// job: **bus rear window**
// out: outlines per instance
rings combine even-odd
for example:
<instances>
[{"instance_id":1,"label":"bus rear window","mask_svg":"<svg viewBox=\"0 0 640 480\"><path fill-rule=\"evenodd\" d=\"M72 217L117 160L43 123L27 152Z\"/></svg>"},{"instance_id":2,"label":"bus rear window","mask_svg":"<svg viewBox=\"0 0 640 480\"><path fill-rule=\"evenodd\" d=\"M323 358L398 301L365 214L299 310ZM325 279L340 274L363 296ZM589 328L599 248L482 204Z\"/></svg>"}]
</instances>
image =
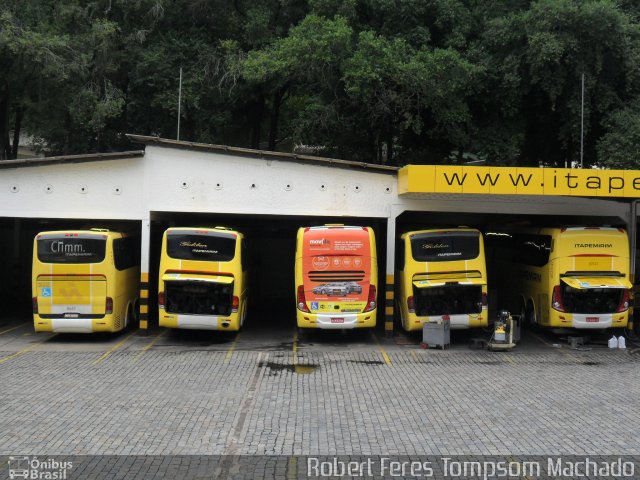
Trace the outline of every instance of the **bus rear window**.
<instances>
[{"instance_id":1,"label":"bus rear window","mask_svg":"<svg viewBox=\"0 0 640 480\"><path fill-rule=\"evenodd\" d=\"M420 262L430 262L464 260L468 260L477 258L479 254L479 232L453 232L449 233L436 232L412 235L410 240L413 259Z\"/></svg>"},{"instance_id":2,"label":"bus rear window","mask_svg":"<svg viewBox=\"0 0 640 480\"><path fill-rule=\"evenodd\" d=\"M37 255L40 262L47 263L62 263L75 264L98 263L102 262L105 258L106 244L106 239L74 238L63 237L59 238L47 238L37 240Z\"/></svg>"},{"instance_id":3,"label":"bus rear window","mask_svg":"<svg viewBox=\"0 0 640 480\"><path fill-rule=\"evenodd\" d=\"M225 262L230 261L235 257L236 237L228 235L205 235L183 234L167 234L167 254L174 259L189 260L212 261Z\"/></svg>"}]
</instances>

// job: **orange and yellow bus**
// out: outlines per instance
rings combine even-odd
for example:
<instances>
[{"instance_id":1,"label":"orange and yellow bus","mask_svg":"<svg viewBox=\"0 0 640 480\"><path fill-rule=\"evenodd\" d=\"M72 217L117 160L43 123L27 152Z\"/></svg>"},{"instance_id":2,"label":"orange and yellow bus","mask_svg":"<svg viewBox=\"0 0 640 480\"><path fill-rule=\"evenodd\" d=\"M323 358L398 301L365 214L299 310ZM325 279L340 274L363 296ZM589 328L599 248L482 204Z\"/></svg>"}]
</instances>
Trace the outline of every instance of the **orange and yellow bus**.
<instances>
[{"instance_id":1,"label":"orange and yellow bus","mask_svg":"<svg viewBox=\"0 0 640 480\"><path fill-rule=\"evenodd\" d=\"M453 228L449 229L432 229L407 232L402 235L397 250L396 264L398 269L396 290L397 306L403 328L407 331L421 330L425 323L437 321L444 318L449 320L451 329L462 329L488 326L487 285L487 277L483 237L479 230L468 228Z\"/></svg>"},{"instance_id":2,"label":"orange and yellow bus","mask_svg":"<svg viewBox=\"0 0 640 480\"><path fill-rule=\"evenodd\" d=\"M334 329L343 329L375 327L377 307L376 295L378 278L375 236L372 228L340 225L315 226L298 229L295 265L295 274L297 305L297 326L303 328Z\"/></svg>"},{"instance_id":3,"label":"orange and yellow bus","mask_svg":"<svg viewBox=\"0 0 640 480\"><path fill-rule=\"evenodd\" d=\"M248 286L248 271L246 245L243 234L225 227L205 228L192 228L171 228L165 231L163 238L159 277L159 325L167 328L237 331L242 327L247 314Z\"/></svg>"},{"instance_id":4,"label":"orange and yellow bus","mask_svg":"<svg viewBox=\"0 0 640 480\"><path fill-rule=\"evenodd\" d=\"M625 328L629 320L629 305L631 292L629 246L628 236L623 229L608 227L572 227L568 228L544 228L523 230L509 234L510 254L505 251L504 259L511 262L513 274L510 288L512 300L518 300L521 316L526 321L546 327L588 329Z\"/></svg>"},{"instance_id":5,"label":"orange and yellow bus","mask_svg":"<svg viewBox=\"0 0 640 480\"><path fill-rule=\"evenodd\" d=\"M116 332L137 321L140 268L140 242L138 237L103 229L52 231L39 233L34 239L32 281L34 326L36 332L69 332L80 333L103 332Z\"/></svg>"}]
</instances>

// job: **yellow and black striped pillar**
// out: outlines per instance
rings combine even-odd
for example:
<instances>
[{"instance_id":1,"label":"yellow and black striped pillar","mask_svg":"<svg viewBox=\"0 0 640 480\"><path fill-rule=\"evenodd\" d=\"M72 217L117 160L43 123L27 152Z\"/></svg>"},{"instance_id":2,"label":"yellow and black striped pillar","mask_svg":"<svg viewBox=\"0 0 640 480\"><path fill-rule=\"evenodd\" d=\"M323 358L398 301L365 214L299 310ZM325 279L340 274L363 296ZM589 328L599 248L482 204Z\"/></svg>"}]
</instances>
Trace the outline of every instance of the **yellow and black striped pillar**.
<instances>
[{"instance_id":1,"label":"yellow and black striped pillar","mask_svg":"<svg viewBox=\"0 0 640 480\"><path fill-rule=\"evenodd\" d=\"M385 333L389 335L393 333L394 323L394 274L386 274L385 295Z\"/></svg>"},{"instance_id":2,"label":"yellow and black striped pillar","mask_svg":"<svg viewBox=\"0 0 640 480\"><path fill-rule=\"evenodd\" d=\"M149 276L148 272L141 272L140 281L140 298L139 309L140 329L147 330L148 328L149 314L148 316L149 308Z\"/></svg>"},{"instance_id":3,"label":"yellow and black striped pillar","mask_svg":"<svg viewBox=\"0 0 640 480\"><path fill-rule=\"evenodd\" d=\"M639 307L636 303L636 299L640 299L640 285L636 285L634 280L635 275L631 275L631 281L633 286L631 290L631 297L629 301L630 307L629 312L628 325L627 327L630 332L634 332L634 324L635 316Z\"/></svg>"}]
</instances>

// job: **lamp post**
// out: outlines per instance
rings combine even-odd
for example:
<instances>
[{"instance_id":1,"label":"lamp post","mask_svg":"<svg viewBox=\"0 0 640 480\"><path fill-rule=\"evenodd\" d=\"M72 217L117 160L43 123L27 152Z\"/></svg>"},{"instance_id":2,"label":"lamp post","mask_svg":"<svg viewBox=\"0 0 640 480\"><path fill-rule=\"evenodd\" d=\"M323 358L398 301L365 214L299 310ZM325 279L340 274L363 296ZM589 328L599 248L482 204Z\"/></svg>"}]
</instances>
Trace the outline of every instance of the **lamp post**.
<instances>
[{"instance_id":1,"label":"lamp post","mask_svg":"<svg viewBox=\"0 0 640 480\"><path fill-rule=\"evenodd\" d=\"M182 78L182 67L180 67L179 80L179 87L178 104L178 108L177 129L177 139L179 142L180 138L180 128L181 106L181 100Z\"/></svg>"},{"instance_id":2,"label":"lamp post","mask_svg":"<svg viewBox=\"0 0 640 480\"><path fill-rule=\"evenodd\" d=\"M580 167L582 170L583 166L584 142L584 86L585 76L583 71L582 75L581 90L581 125L580 148Z\"/></svg>"}]
</instances>

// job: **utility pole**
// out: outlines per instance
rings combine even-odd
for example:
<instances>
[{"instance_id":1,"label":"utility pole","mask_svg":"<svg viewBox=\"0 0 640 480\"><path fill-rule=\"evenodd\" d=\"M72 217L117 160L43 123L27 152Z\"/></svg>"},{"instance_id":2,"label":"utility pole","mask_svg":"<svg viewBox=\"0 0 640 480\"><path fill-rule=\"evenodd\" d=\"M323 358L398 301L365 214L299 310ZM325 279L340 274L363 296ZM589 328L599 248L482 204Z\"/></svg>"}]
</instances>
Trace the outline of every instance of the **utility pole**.
<instances>
[{"instance_id":1,"label":"utility pole","mask_svg":"<svg viewBox=\"0 0 640 480\"><path fill-rule=\"evenodd\" d=\"M180 128L181 106L181 101L182 79L182 67L180 67L179 80L179 87L178 104L178 108L177 129L177 139L179 142L180 138Z\"/></svg>"},{"instance_id":2,"label":"utility pole","mask_svg":"<svg viewBox=\"0 0 640 480\"><path fill-rule=\"evenodd\" d=\"M580 167L582 170L583 166L584 142L584 89L585 75L583 71L582 75L581 92L581 126L580 149Z\"/></svg>"}]
</instances>

